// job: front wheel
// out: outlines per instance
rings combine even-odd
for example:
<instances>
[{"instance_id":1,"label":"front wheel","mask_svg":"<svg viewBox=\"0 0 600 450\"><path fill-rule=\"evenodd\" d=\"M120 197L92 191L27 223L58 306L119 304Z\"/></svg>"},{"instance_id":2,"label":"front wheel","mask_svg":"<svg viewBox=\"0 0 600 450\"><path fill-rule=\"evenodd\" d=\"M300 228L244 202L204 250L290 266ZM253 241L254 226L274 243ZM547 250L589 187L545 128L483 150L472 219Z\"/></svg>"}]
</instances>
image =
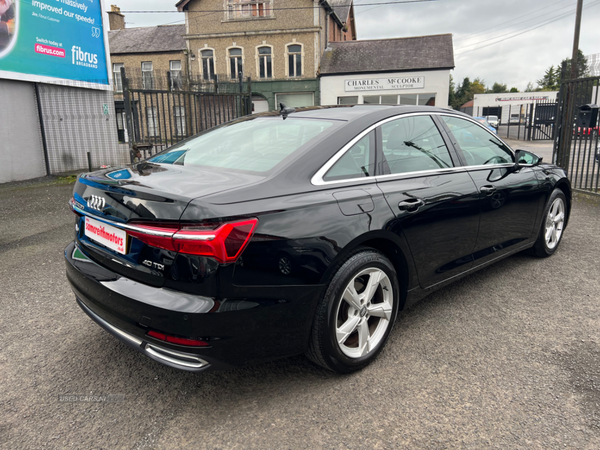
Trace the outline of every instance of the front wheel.
<instances>
[{"instance_id":1,"label":"front wheel","mask_svg":"<svg viewBox=\"0 0 600 450\"><path fill-rule=\"evenodd\" d=\"M567 215L566 198L562 190L556 188L550 196L544 214L540 231L537 240L531 250L532 254L539 257L548 257L555 253L560 243L566 223Z\"/></svg>"},{"instance_id":2,"label":"front wheel","mask_svg":"<svg viewBox=\"0 0 600 450\"><path fill-rule=\"evenodd\" d=\"M379 354L388 338L397 315L399 299L399 285L396 273L392 264L385 256L376 250L364 249L355 254L343 263L333 277L317 309L307 356L314 362L330 370L340 373L350 373L365 367Z\"/></svg>"}]
</instances>

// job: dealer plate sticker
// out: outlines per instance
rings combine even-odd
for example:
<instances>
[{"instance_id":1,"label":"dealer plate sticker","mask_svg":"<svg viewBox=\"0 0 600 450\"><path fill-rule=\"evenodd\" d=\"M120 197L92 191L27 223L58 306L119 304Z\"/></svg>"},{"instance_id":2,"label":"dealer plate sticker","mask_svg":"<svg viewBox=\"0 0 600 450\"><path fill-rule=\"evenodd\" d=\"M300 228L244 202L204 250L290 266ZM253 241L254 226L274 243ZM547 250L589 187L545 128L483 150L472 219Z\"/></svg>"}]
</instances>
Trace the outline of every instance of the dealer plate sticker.
<instances>
[{"instance_id":1,"label":"dealer plate sticker","mask_svg":"<svg viewBox=\"0 0 600 450\"><path fill-rule=\"evenodd\" d=\"M85 235L92 240L121 254L125 254L127 235L126 231L117 228L85 216Z\"/></svg>"}]
</instances>

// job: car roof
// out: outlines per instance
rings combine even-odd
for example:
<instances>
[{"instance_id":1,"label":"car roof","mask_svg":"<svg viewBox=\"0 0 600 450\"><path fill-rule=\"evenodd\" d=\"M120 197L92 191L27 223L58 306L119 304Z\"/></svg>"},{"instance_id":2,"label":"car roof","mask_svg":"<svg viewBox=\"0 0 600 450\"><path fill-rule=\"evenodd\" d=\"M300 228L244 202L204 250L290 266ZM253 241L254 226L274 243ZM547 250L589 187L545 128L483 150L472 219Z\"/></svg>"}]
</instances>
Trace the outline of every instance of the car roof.
<instances>
[{"instance_id":1,"label":"car roof","mask_svg":"<svg viewBox=\"0 0 600 450\"><path fill-rule=\"evenodd\" d=\"M296 108L296 111L288 114L289 118L303 118L333 120L351 121L366 118L370 116L377 117L392 116L405 113L418 112L458 112L450 109L427 106L401 105L399 106L393 105L368 105L342 105L320 106L301 108ZM278 111L256 114L259 116L273 116L280 115Z\"/></svg>"}]
</instances>

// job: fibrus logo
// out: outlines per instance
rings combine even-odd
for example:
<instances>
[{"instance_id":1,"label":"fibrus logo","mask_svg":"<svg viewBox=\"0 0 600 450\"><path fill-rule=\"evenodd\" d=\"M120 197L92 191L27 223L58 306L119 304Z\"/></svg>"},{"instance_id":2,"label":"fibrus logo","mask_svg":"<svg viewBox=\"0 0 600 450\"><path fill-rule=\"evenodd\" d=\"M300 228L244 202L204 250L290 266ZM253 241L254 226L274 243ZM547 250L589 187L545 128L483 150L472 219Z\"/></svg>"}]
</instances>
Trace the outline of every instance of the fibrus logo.
<instances>
[{"instance_id":1,"label":"fibrus logo","mask_svg":"<svg viewBox=\"0 0 600 450\"><path fill-rule=\"evenodd\" d=\"M85 52L78 46L72 46L72 64L87 67L94 68L98 68L98 55L96 54Z\"/></svg>"}]
</instances>

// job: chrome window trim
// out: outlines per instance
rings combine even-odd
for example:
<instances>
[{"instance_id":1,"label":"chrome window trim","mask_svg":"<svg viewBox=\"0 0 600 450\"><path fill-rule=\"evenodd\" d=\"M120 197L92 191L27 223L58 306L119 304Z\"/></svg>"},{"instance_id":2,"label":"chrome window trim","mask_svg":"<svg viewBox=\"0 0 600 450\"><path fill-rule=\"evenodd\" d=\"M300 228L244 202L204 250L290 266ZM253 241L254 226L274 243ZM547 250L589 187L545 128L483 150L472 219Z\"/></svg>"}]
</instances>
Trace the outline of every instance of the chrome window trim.
<instances>
[{"instance_id":1,"label":"chrome window trim","mask_svg":"<svg viewBox=\"0 0 600 450\"><path fill-rule=\"evenodd\" d=\"M443 168L426 171L420 171L373 176L355 178L340 180L325 181L323 178L331 168L350 148L366 135L378 127L388 122L402 118L407 117L426 115L429 116L447 116L460 118L466 120L475 124L500 141L510 150L516 161L516 155L512 148L498 136L492 133L480 123L471 118L449 113L435 111L433 112L418 112L401 114L384 119L370 126L361 132L345 145L334 155L315 173L311 179L311 185L318 186L338 185L341 183L357 183L364 184L376 181L383 180L387 181L393 177L404 178L410 178L423 175L428 176L432 175L456 172L462 172L470 170L493 169L508 167L513 167L515 164L495 164L475 166L457 166L450 168Z\"/></svg>"}]
</instances>

